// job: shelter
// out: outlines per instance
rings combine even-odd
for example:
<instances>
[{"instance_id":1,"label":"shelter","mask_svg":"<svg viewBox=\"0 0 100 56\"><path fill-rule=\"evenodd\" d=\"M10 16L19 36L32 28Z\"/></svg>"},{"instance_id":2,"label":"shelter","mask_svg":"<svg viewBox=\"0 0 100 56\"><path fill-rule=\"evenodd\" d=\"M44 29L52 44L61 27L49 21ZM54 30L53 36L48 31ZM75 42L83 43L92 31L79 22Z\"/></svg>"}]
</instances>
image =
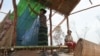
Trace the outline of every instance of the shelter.
<instances>
[{"instance_id":1,"label":"shelter","mask_svg":"<svg viewBox=\"0 0 100 56\"><path fill-rule=\"evenodd\" d=\"M38 2L44 6L45 6L54 10L60 13L61 14L65 15L69 15L71 12L79 2L81 0L39 0L35 1Z\"/></svg>"},{"instance_id":2,"label":"shelter","mask_svg":"<svg viewBox=\"0 0 100 56\"><path fill-rule=\"evenodd\" d=\"M53 0L55 1L51 0L20 0L19 4L16 6L15 4L14 8L14 13L11 14L11 18L9 19L13 20L14 24L14 29L17 29L13 31L16 32L16 35L15 35L13 40L16 39L16 45L21 46L25 45L23 46L33 45L37 45L38 39L37 41L37 36L39 28L35 26L39 26L39 22L37 18L39 17L31 11L30 8L29 6L28 8L28 4L30 4L32 8L34 8L36 12L39 12L39 9L42 8L49 8L54 10L60 13L61 14L65 15L66 16L67 14L67 17L70 13L79 2L81 0ZM13 0L13 6L15 3ZM17 14L17 18L16 16ZM52 32L51 33L52 35ZM47 40L46 41L47 43Z\"/></svg>"}]
</instances>

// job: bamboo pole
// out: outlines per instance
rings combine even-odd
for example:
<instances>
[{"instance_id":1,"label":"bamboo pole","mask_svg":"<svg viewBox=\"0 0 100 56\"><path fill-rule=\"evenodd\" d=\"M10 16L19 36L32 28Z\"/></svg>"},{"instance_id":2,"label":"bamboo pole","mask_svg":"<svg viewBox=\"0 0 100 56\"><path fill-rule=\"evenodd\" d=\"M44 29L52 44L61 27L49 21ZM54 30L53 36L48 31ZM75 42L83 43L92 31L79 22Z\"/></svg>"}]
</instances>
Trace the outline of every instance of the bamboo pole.
<instances>
[{"instance_id":1,"label":"bamboo pole","mask_svg":"<svg viewBox=\"0 0 100 56\"><path fill-rule=\"evenodd\" d=\"M0 10L1 10L3 2L3 0L2 0L0 4Z\"/></svg>"},{"instance_id":2,"label":"bamboo pole","mask_svg":"<svg viewBox=\"0 0 100 56\"><path fill-rule=\"evenodd\" d=\"M49 20L50 22L50 43L51 47L52 47L52 43L53 45L52 40L52 18L51 20L52 14L52 9L50 8ZM53 49L51 48L51 53L52 55L53 53Z\"/></svg>"},{"instance_id":3,"label":"bamboo pole","mask_svg":"<svg viewBox=\"0 0 100 56\"><path fill-rule=\"evenodd\" d=\"M14 18L13 23L14 29L13 33L12 46L16 45L16 36L17 38L16 33L16 29L17 17L17 9L16 0L12 0L13 4L14 12Z\"/></svg>"},{"instance_id":4,"label":"bamboo pole","mask_svg":"<svg viewBox=\"0 0 100 56\"><path fill-rule=\"evenodd\" d=\"M53 13L52 16L54 16L57 12L57 11ZM49 21L49 19L46 20Z\"/></svg>"},{"instance_id":5,"label":"bamboo pole","mask_svg":"<svg viewBox=\"0 0 100 56\"><path fill-rule=\"evenodd\" d=\"M13 48L16 50L27 50L25 49L30 50L43 50L45 48L47 50L51 50L51 48L54 49L59 49L59 46L14 46ZM0 50L6 50L4 49L11 50L12 47L1 47ZM60 48L64 49L68 49L68 46L60 46Z\"/></svg>"},{"instance_id":6,"label":"bamboo pole","mask_svg":"<svg viewBox=\"0 0 100 56\"><path fill-rule=\"evenodd\" d=\"M69 20L68 16L66 16L67 28L68 31L69 29Z\"/></svg>"},{"instance_id":7,"label":"bamboo pole","mask_svg":"<svg viewBox=\"0 0 100 56\"><path fill-rule=\"evenodd\" d=\"M99 7L100 5L100 4L96 5L83 9L75 12L74 12L69 15L71 15L81 12L87 10L97 7Z\"/></svg>"},{"instance_id":8,"label":"bamboo pole","mask_svg":"<svg viewBox=\"0 0 100 56\"><path fill-rule=\"evenodd\" d=\"M93 4L91 0L88 1L92 4Z\"/></svg>"}]
</instances>

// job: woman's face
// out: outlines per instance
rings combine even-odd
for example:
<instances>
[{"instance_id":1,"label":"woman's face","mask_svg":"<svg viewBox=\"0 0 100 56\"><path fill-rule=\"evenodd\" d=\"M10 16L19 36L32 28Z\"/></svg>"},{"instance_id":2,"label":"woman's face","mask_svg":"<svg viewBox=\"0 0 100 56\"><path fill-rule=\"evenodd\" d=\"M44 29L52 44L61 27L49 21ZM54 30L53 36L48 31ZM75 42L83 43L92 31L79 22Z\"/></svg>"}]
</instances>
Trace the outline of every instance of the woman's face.
<instances>
[{"instance_id":1,"label":"woman's face","mask_svg":"<svg viewBox=\"0 0 100 56\"><path fill-rule=\"evenodd\" d=\"M40 15L44 14L43 13L43 11L40 11Z\"/></svg>"}]
</instances>

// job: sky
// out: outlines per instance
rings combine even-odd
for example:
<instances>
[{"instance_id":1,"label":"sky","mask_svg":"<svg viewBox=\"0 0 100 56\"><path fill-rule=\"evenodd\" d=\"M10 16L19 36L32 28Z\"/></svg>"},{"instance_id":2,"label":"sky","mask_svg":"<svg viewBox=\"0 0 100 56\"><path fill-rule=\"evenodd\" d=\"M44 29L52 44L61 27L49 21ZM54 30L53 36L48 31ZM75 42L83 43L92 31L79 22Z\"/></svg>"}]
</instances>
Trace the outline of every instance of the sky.
<instances>
[{"instance_id":1,"label":"sky","mask_svg":"<svg viewBox=\"0 0 100 56\"><path fill-rule=\"evenodd\" d=\"M91 9L81 12L71 15L69 17L70 30L72 31L72 35L75 42L77 42L79 38L83 38L87 40L95 43L98 44L100 43L100 19L99 21L100 17L100 7L96 7L96 8ZM90 0L81 0L80 2L74 9L71 13L76 12L74 11L79 11L79 10L87 8L95 5L100 4L100 0L91 0L93 4L91 5L89 1ZM63 15L59 15L57 14L53 16L52 19L54 25L56 25L63 19ZM64 33L66 34L67 29L66 28L66 21L64 21L64 22L61 26Z\"/></svg>"},{"instance_id":2,"label":"sky","mask_svg":"<svg viewBox=\"0 0 100 56\"><path fill-rule=\"evenodd\" d=\"M79 37L84 38L87 40L91 41L95 43L99 43L100 41L100 35L98 35L96 31L99 30L100 30L99 27L100 29L100 20L99 22L97 16L100 17L100 11L99 13L100 7L95 7L97 8L90 9L76 14L72 15L69 16L70 20L71 27L73 31L73 32L76 31L77 31L77 32L79 36ZM90 7L95 5L100 4L100 0L91 0L93 4L91 5L89 1L90 0L81 0L80 2L73 11L73 12L79 10ZM84 37L84 33L86 32L86 34ZM75 33L72 34L74 35Z\"/></svg>"},{"instance_id":3,"label":"sky","mask_svg":"<svg viewBox=\"0 0 100 56\"><path fill-rule=\"evenodd\" d=\"M77 42L79 38L83 38L92 42L97 43L95 44L100 44L100 7L95 7L95 8L80 12L69 16L69 20L70 30L72 31L72 35L75 42ZM90 7L95 5L100 4L100 0L91 0L93 4L90 3L89 0L80 0L79 4L75 7L71 13L75 12L76 11ZM9 12L9 10L13 11L12 2L12 0L4 0L4 3L1 10L0 11L1 12L5 12L5 13ZM59 24L60 21L63 20L64 17L58 13L56 13L52 18L52 23L53 21L52 25L53 23L53 28L58 24ZM67 30L66 26L67 28L66 23L66 22L65 20L61 26L62 30L65 34L66 35ZM0 13L0 23L2 21L6 14ZM48 19L49 12L48 8L47 10L47 14L46 15ZM20 0L17 0L17 5L19 1ZM48 22L47 22L48 24L50 23ZM49 25L48 26L49 28ZM63 38L64 40L64 37Z\"/></svg>"}]
</instances>

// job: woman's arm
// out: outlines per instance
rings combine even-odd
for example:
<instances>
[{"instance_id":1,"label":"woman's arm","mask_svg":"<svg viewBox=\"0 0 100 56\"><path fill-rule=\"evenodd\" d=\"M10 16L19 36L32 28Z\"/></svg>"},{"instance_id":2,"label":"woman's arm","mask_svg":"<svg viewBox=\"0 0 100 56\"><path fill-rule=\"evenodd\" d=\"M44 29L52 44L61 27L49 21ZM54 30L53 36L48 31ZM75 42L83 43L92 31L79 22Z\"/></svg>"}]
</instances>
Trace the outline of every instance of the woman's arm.
<instances>
[{"instance_id":1,"label":"woman's arm","mask_svg":"<svg viewBox=\"0 0 100 56\"><path fill-rule=\"evenodd\" d=\"M28 5L29 7L32 12L38 15L40 14L38 13L34 10L34 7L33 9L29 3Z\"/></svg>"}]
</instances>

